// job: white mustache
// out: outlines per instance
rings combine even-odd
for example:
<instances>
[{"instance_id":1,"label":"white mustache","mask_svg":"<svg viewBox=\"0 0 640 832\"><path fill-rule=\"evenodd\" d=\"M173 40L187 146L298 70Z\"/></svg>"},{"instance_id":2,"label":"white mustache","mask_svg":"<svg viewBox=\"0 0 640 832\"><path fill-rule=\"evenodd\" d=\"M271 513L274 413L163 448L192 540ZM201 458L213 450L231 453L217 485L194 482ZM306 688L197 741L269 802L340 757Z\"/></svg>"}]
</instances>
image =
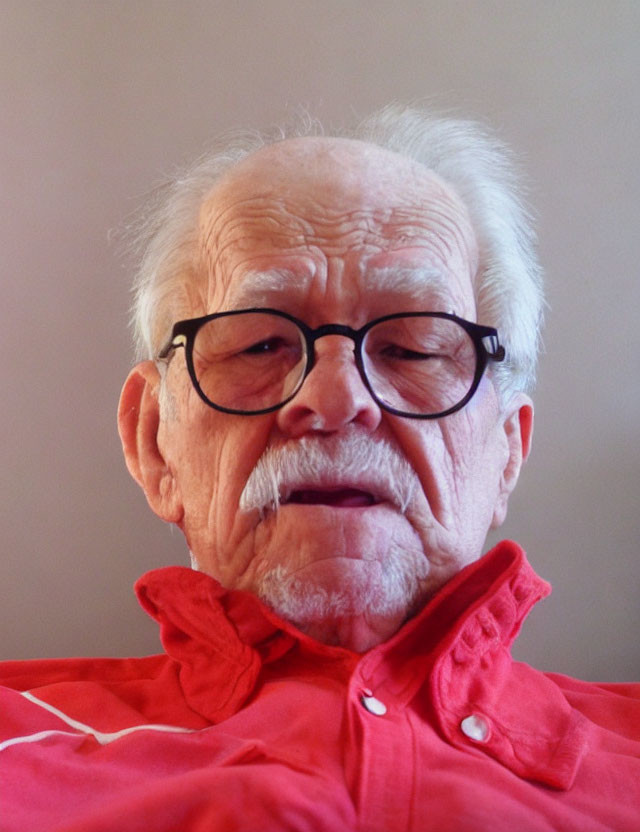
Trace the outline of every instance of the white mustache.
<instances>
[{"instance_id":1,"label":"white mustache","mask_svg":"<svg viewBox=\"0 0 640 832\"><path fill-rule=\"evenodd\" d=\"M371 493L379 501L388 501L404 513L420 483L412 467L388 441L357 432L346 435L327 437L309 436L267 448L258 461L248 479L240 499L240 507L242 511L259 510L262 514L269 510L276 510L281 503L287 501L293 491L304 489L352 488Z\"/></svg>"}]
</instances>

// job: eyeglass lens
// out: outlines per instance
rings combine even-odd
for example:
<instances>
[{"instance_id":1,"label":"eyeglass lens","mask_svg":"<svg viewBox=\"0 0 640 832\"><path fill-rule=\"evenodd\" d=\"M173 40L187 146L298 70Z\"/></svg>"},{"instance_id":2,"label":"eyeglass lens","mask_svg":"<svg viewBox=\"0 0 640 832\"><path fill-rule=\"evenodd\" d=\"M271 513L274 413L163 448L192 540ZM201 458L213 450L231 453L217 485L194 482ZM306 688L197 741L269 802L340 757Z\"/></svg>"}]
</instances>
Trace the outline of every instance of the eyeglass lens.
<instances>
[{"instance_id":1,"label":"eyeglass lens","mask_svg":"<svg viewBox=\"0 0 640 832\"><path fill-rule=\"evenodd\" d=\"M209 321L198 330L194 343L193 356L194 371L202 392L214 404L230 409L250 412L269 408L287 399L301 382L306 368L306 345L303 333L291 320L271 314L246 312L247 313L217 318Z\"/></svg>"},{"instance_id":2,"label":"eyeglass lens","mask_svg":"<svg viewBox=\"0 0 640 832\"><path fill-rule=\"evenodd\" d=\"M249 312L210 320L197 331L193 351L193 368L202 392L214 404L228 409L250 412L277 406L295 393L302 383L307 365L306 339L299 327L287 318L267 313ZM444 318L407 316L380 322L367 332L362 345L362 362L369 385L380 402L404 413L426 415L443 412L461 402L469 391L474 381L477 359L474 342L465 329L455 321Z\"/></svg>"}]
</instances>

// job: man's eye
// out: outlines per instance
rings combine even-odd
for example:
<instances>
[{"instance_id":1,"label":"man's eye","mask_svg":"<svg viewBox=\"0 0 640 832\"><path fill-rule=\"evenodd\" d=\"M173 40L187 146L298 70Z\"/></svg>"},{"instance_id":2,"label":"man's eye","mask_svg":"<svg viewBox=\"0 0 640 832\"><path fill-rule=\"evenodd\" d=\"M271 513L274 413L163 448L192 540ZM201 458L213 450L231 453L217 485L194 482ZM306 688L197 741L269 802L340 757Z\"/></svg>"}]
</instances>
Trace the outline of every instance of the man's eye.
<instances>
[{"instance_id":1,"label":"man's eye","mask_svg":"<svg viewBox=\"0 0 640 832\"><path fill-rule=\"evenodd\" d=\"M436 354L431 352L421 352L397 345L388 345L380 352L384 357L404 361L419 361L432 359L440 357Z\"/></svg>"},{"instance_id":2,"label":"man's eye","mask_svg":"<svg viewBox=\"0 0 640 832\"><path fill-rule=\"evenodd\" d=\"M242 352L246 354L252 355L257 354L266 354L273 353L286 346L284 339L277 337L274 337L262 340L246 348Z\"/></svg>"}]
</instances>

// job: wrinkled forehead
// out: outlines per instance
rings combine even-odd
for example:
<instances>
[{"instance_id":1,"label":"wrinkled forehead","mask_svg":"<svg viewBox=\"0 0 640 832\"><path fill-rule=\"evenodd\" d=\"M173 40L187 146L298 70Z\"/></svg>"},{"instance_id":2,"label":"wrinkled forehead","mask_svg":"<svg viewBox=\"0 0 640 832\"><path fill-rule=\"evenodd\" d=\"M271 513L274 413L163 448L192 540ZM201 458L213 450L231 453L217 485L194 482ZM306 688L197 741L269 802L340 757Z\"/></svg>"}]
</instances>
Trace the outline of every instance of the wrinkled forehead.
<instances>
[{"instance_id":1,"label":"wrinkled forehead","mask_svg":"<svg viewBox=\"0 0 640 832\"><path fill-rule=\"evenodd\" d=\"M377 258L377 266L387 266L383 256L400 251L412 251L428 269L455 272L466 271L472 280L477 266L477 245L467 210L453 188L424 166L399 154L359 141L343 139L310 138L288 140L257 151L230 170L203 203L200 215L200 271L209 284L207 303L211 312L212 294L225 293L249 271L269 269L271 259L311 258L314 270L331 261L341 261L347 270L356 259L359 271L368 260Z\"/></svg>"}]
</instances>

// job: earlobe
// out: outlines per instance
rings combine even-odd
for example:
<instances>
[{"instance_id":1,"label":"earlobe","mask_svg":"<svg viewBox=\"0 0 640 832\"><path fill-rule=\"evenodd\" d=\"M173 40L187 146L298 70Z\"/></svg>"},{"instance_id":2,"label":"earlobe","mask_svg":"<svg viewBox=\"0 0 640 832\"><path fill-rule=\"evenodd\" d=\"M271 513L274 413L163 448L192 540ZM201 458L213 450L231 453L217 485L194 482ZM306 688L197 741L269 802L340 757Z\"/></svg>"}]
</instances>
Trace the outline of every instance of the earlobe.
<instances>
[{"instance_id":1,"label":"earlobe","mask_svg":"<svg viewBox=\"0 0 640 832\"><path fill-rule=\"evenodd\" d=\"M118 411L118 426L126 463L130 473L143 490L150 506L155 513L167 522L179 523L182 517L182 506L175 479L158 445L158 431L160 423L160 406L158 397L161 380L155 364L151 361L144 361L132 369L123 386Z\"/></svg>"},{"instance_id":2,"label":"earlobe","mask_svg":"<svg viewBox=\"0 0 640 832\"><path fill-rule=\"evenodd\" d=\"M498 495L491 525L493 529L503 524L506 517L509 498L517 483L522 466L529 456L531 446L533 430L533 404L530 398L524 393L518 393L511 401L505 413L502 424L506 446L506 460L501 473Z\"/></svg>"}]
</instances>

